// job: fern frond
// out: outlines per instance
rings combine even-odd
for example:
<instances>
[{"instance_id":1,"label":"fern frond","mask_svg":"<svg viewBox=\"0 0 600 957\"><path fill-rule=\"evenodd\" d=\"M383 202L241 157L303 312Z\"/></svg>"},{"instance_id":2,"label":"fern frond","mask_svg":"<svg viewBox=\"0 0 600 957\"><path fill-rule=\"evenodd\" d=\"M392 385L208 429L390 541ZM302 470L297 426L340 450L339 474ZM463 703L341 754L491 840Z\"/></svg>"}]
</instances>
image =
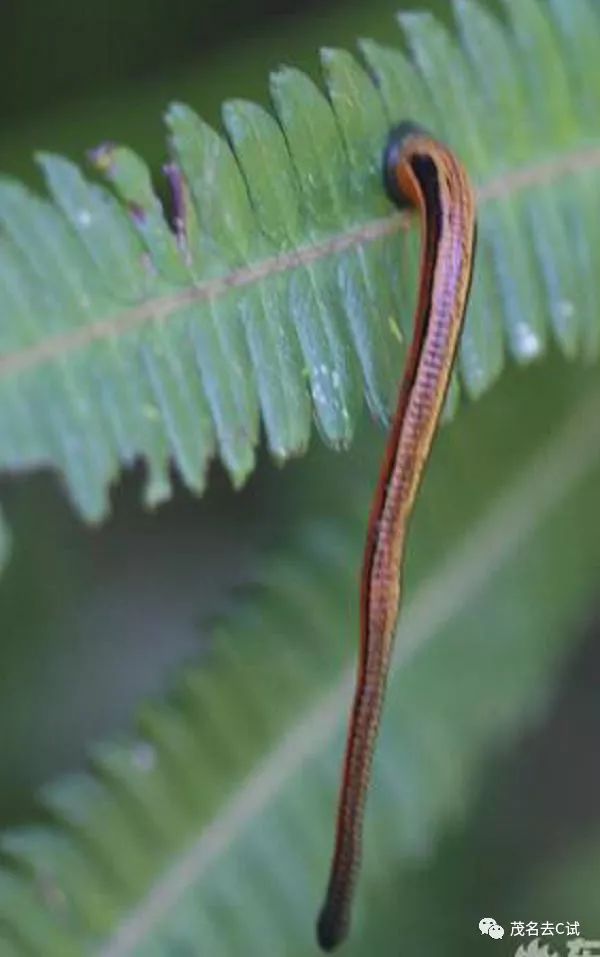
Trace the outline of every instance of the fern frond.
<instances>
[{"instance_id":1,"label":"fern frond","mask_svg":"<svg viewBox=\"0 0 600 957\"><path fill-rule=\"evenodd\" d=\"M210 660L188 670L170 703L145 708L135 737L93 749L92 773L69 776L44 789L43 804L54 823L10 832L1 841L8 864L0 880L0 928L18 951L49 957L170 957L174 953L224 955L316 954L312 927L327 867L342 740L355 665L355 580L361 548L373 450L371 439L351 453L349 481L346 460L327 480L347 490L330 522L305 526L292 546L293 562L275 559L259 576L270 585L244 604L221 626ZM557 377L557 364L542 375L510 378L503 389L471 412L468 448L454 429L443 438L419 516L409 575L408 603L402 621L372 797L360 916L347 953L365 953L371 896L382 902L383 883L389 941L400 917L396 894L403 868L426 858L449 818L463 812L489 753L542 707L570 641L567 623L592 581L600 554L595 521L600 450L600 396L591 376ZM530 423L520 438L500 437L494 425L520 415ZM477 447L488 482L473 465L472 448Z\"/></svg>"},{"instance_id":2,"label":"fern frond","mask_svg":"<svg viewBox=\"0 0 600 957\"><path fill-rule=\"evenodd\" d=\"M383 422L398 378L411 317L417 241L406 220L393 212L381 189L380 158L390 124L411 115L456 147L478 184L481 205L479 252L472 300L458 366L463 394L477 397L498 377L508 353L520 363L543 354L551 334L565 354L595 358L599 349L598 278L589 252L598 247L600 134L597 112L599 26L588 0L577 0L567 18L559 0L542 10L538 0L507 0L508 27L500 25L473 0L455 0L460 42L424 13L399 18L412 57L367 41L361 45L363 65L345 51L322 51L325 94L304 75L286 67L271 78L273 114L245 101L227 103L223 115L226 137L214 132L187 107L175 104L167 113L176 227L171 230L143 161L125 147L105 146L92 157L111 187L89 181L73 163L45 154L39 156L52 198L43 200L13 181L0 182L0 467L10 470L50 465L62 472L72 497L86 518L97 519L106 512L108 486L122 468L142 456L148 465L146 500L154 504L170 494L169 465L172 459L190 489L203 490L209 461L217 454L237 485L253 470L261 421L272 453L279 461L303 452L309 441L312 415L325 441L336 449L350 445L363 399Z\"/></svg>"}]
</instances>

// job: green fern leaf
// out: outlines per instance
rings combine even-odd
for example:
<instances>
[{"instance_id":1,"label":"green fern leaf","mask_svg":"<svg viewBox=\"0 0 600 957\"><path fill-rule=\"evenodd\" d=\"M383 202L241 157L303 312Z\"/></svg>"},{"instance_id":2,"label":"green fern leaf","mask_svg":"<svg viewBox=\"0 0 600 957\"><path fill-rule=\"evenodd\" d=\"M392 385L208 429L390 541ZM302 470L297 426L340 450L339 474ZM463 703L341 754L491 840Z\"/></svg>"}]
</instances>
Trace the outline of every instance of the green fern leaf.
<instances>
[{"instance_id":1,"label":"green fern leaf","mask_svg":"<svg viewBox=\"0 0 600 957\"><path fill-rule=\"evenodd\" d=\"M363 398L379 421L385 421L397 383L410 321L416 271L417 236L390 207L381 186L380 157L390 124L409 114L457 148L479 186L480 244L472 301L458 364L461 391L476 398L500 375L507 349L517 362L528 362L544 352L551 334L566 355L595 358L598 350L597 283L589 251L597 246L598 120L590 106L597 84L598 21L586 0L577 0L568 19L558 1L543 13L537 0L505 2L509 24L503 27L472 0L455 0L460 42L426 14L403 15L399 21L412 58L367 41L361 44L364 66L344 51L322 51L326 95L304 75L286 67L271 78L274 115L244 101L227 103L223 115L227 139L213 131L186 106L174 105L167 116L172 161L167 171L174 191L176 230L170 229L143 161L125 147L103 147L92 158L110 182L110 189L89 180L70 162L45 154L39 156L52 199L41 199L11 180L0 183L0 467L13 470L51 464L61 472L78 507L91 520L106 513L108 488L121 469L143 456L148 466L146 501L156 504L170 494L169 465L173 460L189 488L202 491L210 458L218 454L237 485L253 470L261 421L272 453L280 462L307 449L312 415L325 441L338 449L351 443ZM448 408L455 409L460 389L455 381Z\"/></svg>"}]
</instances>

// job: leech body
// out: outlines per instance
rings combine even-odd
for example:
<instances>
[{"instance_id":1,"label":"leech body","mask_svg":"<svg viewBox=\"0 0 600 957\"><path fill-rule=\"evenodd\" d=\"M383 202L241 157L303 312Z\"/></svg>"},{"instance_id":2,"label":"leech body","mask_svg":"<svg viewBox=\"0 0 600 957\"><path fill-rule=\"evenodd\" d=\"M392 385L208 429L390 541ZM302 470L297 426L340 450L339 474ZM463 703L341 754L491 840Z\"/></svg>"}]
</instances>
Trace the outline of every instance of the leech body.
<instances>
[{"instance_id":1,"label":"leech body","mask_svg":"<svg viewBox=\"0 0 600 957\"><path fill-rule=\"evenodd\" d=\"M452 152L414 124L404 123L391 133L384 159L384 174L389 195L399 205L414 205L419 213L422 235L420 281L412 341L385 456L369 520L361 583L361 644L359 666L349 729L338 811L335 845L326 899L318 920L318 940L323 950L332 950L347 936L352 901L360 860L364 811L398 613L407 527L441 414L453 366L468 299L475 244L475 202L468 176Z\"/></svg>"}]
</instances>

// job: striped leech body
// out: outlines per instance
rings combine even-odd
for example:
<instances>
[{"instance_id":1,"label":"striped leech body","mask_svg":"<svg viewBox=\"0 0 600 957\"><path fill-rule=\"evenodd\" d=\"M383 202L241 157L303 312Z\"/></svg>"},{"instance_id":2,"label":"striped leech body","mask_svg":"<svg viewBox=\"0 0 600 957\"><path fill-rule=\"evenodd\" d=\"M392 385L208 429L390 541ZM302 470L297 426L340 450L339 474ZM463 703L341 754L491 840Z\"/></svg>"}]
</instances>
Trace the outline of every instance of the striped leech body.
<instances>
[{"instance_id":1,"label":"striped leech body","mask_svg":"<svg viewBox=\"0 0 600 957\"><path fill-rule=\"evenodd\" d=\"M470 286L476 234L474 194L467 173L451 151L418 126L406 121L391 132L384 158L384 177L388 193L397 206L414 206L420 218L422 241L419 289L411 344L386 451L370 515L362 569L360 611L361 647L339 799L334 851L326 897L317 925L318 944L328 952L344 940L349 928L351 907L360 861L364 811L398 613L407 528L442 411L463 324Z\"/></svg>"}]
</instances>

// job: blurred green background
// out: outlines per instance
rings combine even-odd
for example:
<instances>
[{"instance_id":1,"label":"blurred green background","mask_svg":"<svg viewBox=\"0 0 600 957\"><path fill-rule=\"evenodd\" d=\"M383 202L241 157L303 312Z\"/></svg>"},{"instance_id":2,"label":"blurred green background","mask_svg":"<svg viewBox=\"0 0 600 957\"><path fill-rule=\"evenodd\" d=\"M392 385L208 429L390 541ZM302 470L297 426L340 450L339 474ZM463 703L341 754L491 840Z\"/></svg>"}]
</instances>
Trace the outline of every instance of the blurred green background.
<instances>
[{"instance_id":1,"label":"blurred green background","mask_svg":"<svg viewBox=\"0 0 600 957\"><path fill-rule=\"evenodd\" d=\"M288 464L283 483L278 470L265 460L242 493L235 495L216 466L206 496L199 503L176 484L173 500L151 515L139 507L141 474L130 473L113 492L114 514L100 530L83 528L52 475L1 477L0 494L14 537L13 557L0 586L0 827L30 819L35 812L34 790L50 777L83 764L87 743L126 729L140 699L166 690L182 662L202 654L209 621L225 607L231 588L250 579L255 555L284 539L295 499L326 511L329 489L308 489L303 478L311 463ZM370 36L389 42L398 0L231 0L227 3L186 0L106 0L94 6L72 0L22 0L0 6L0 170L35 184L39 182L32 154L40 148L80 159L86 150L104 140L126 141L150 160L158 179L166 154L160 116L171 99L182 99L215 124L222 100L239 95L266 103L268 71L286 61L318 76L318 46L352 46L355 37ZM467 826L447 837L425 872L416 874L407 895L415 903L415 922L430 920L423 888L447 905L437 927L451 929L466 899L484 902L521 886L520 873L540 871L539 886L543 886L544 860L550 853L574 854L583 835L599 830L600 776L590 762L600 736L600 711L596 703L599 668L597 610L592 595L573 625L573 657L544 726L531 732L490 767L486 785ZM448 2L420 0L404 6L434 8L448 18ZM577 913L556 914L555 919L577 919ZM572 877L589 883L589 870ZM490 799L503 813L490 815Z\"/></svg>"}]
</instances>

